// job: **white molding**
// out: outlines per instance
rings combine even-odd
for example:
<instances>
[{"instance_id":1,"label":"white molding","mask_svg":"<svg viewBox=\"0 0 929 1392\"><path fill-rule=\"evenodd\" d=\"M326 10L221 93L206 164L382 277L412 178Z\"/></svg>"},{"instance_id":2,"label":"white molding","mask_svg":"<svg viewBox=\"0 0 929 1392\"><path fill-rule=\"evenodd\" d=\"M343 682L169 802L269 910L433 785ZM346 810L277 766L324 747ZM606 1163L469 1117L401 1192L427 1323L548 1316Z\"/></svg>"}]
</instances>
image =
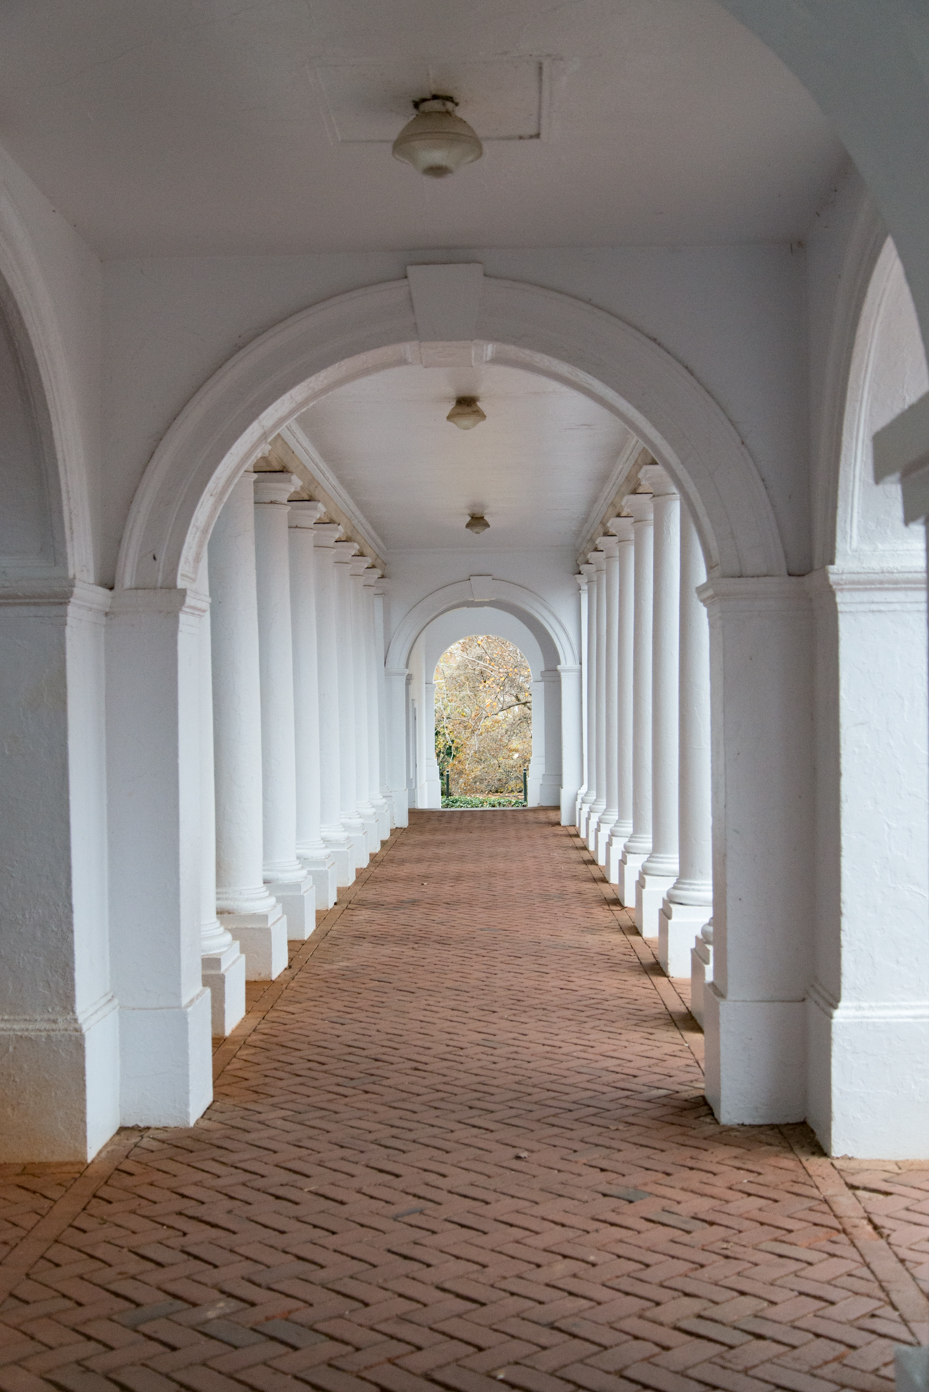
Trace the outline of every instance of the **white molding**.
<instances>
[{"instance_id":1,"label":"white molding","mask_svg":"<svg viewBox=\"0 0 929 1392\"><path fill-rule=\"evenodd\" d=\"M418 637L433 620L454 609L484 604L511 605L529 615L546 630L559 656L559 664L576 662L576 652L569 633L557 615L546 602L533 592L522 586L511 582L494 579L481 601L475 601L470 578L443 587L424 597L406 613L397 625L391 638L385 662L386 670L405 670L411 650Z\"/></svg>"},{"instance_id":2,"label":"white molding","mask_svg":"<svg viewBox=\"0 0 929 1392\"><path fill-rule=\"evenodd\" d=\"M135 496L121 549L116 580L120 588L176 587L193 581L213 522L235 478L296 415L333 388L390 367L415 361L418 340L409 283L404 279L357 290L304 310L254 340L230 359L190 401L159 443ZM477 328L489 360L525 369L578 390L616 414L662 464L687 500L701 537L710 572L726 575L783 575L787 567L771 504L752 459L731 422L693 375L659 345L613 315L572 297L532 285L484 276Z\"/></svg>"},{"instance_id":3,"label":"white molding","mask_svg":"<svg viewBox=\"0 0 929 1392\"><path fill-rule=\"evenodd\" d=\"M620 451L615 465L588 514L579 533L576 548L578 554L583 555L586 549L590 548L594 536L621 487L623 482L631 470L642 447L637 437L631 434Z\"/></svg>"},{"instance_id":4,"label":"white molding","mask_svg":"<svg viewBox=\"0 0 929 1392\"><path fill-rule=\"evenodd\" d=\"M382 557L387 557L387 548L385 543L317 451L298 422L294 420L282 428L279 433L321 486L338 506L367 549Z\"/></svg>"},{"instance_id":5,"label":"white molding","mask_svg":"<svg viewBox=\"0 0 929 1392\"><path fill-rule=\"evenodd\" d=\"M814 980L808 988L807 999L830 1020L867 1023L874 1022L906 1022L923 1023L929 1021L929 1001L856 1001L838 1000L820 983Z\"/></svg>"}]
</instances>

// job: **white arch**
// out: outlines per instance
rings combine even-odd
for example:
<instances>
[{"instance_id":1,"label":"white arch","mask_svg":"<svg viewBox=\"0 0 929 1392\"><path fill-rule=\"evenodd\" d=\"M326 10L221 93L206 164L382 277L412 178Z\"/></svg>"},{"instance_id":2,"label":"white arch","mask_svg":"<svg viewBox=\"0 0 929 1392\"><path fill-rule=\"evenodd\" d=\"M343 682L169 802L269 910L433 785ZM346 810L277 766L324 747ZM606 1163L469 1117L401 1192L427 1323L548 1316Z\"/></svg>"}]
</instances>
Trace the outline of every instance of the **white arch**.
<instances>
[{"instance_id":1,"label":"white arch","mask_svg":"<svg viewBox=\"0 0 929 1392\"><path fill-rule=\"evenodd\" d=\"M56 555L50 570L92 583L95 577L86 452L73 381L73 367L66 350L52 296L30 234L5 183L0 178L0 274L7 283L22 322L40 382L43 401L35 403L39 427L52 437L47 442L47 453L55 457L45 461L50 521Z\"/></svg>"},{"instance_id":2,"label":"white arch","mask_svg":"<svg viewBox=\"0 0 929 1392\"><path fill-rule=\"evenodd\" d=\"M546 665L540 642L524 618L503 609L498 605L473 605L467 608L456 608L439 615L423 630L424 644L424 669L428 677L449 647L467 637L489 635L511 642L521 652L528 664L534 681L540 680Z\"/></svg>"},{"instance_id":3,"label":"white arch","mask_svg":"<svg viewBox=\"0 0 929 1392\"><path fill-rule=\"evenodd\" d=\"M415 359L417 331L408 281L404 279L358 290L300 312L241 350L190 401L159 444L136 494L122 544L117 574L118 588L174 588L193 584L203 546L231 483L279 429L314 400L348 381ZM696 379L662 348L614 316L568 296L515 282L485 277L475 335L487 358L525 368L566 384L601 402L631 428L676 480L696 516L712 575L783 575L786 571L783 550L768 497L755 467L731 422Z\"/></svg>"},{"instance_id":4,"label":"white arch","mask_svg":"<svg viewBox=\"0 0 929 1392\"><path fill-rule=\"evenodd\" d=\"M481 577L487 591L476 601L471 579L450 584L427 595L409 610L395 628L388 649L386 664L387 670L401 670L407 666L410 652L417 638L434 619L454 609L487 606L506 610L522 620L540 643L544 660L548 663L552 649L557 658L557 665L575 665L578 660L570 634L554 610L542 599L526 587L506 581Z\"/></svg>"}]
</instances>

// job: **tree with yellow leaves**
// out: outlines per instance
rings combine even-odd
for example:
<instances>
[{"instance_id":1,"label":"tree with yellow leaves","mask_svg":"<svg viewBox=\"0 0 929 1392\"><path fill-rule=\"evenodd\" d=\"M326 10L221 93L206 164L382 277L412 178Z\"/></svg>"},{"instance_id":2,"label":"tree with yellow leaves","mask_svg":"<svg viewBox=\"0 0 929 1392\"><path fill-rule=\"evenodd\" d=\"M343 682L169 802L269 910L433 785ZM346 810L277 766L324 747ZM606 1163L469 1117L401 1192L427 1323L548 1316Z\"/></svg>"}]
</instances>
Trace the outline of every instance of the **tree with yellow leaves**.
<instances>
[{"instance_id":1,"label":"tree with yellow leaves","mask_svg":"<svg viewBox=\"0 0 929 1392\"><path fill-rule=\"evenodd\" d=\"M452 795L479 796L496 793L523 794L523 772L531 759L531 669L517 646L497 637L485 635L465 638L452 645L440 659L435 671L436 755L444 786L447 771Z\"/></svg>"}]
</instances>

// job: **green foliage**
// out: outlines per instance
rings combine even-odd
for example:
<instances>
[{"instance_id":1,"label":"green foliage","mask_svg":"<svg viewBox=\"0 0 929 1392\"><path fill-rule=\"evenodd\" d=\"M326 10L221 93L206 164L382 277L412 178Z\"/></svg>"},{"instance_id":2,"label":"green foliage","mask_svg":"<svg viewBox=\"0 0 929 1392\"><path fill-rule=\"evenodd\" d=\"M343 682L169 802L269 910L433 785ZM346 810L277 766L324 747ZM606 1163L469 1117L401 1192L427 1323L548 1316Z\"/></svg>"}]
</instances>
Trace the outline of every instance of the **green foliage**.
<instances>
[{"instance_id":1,"label":"green foliage","mask_svg":"<svg viewBox=\"0 0 929 1392\"><path fill-rule=\"evenodd\" d=\"M442 808L505 808L522 807L526 805L521 796L501 794L484 796L455 796L442 798Z\"/></svg>"}]
</instances>

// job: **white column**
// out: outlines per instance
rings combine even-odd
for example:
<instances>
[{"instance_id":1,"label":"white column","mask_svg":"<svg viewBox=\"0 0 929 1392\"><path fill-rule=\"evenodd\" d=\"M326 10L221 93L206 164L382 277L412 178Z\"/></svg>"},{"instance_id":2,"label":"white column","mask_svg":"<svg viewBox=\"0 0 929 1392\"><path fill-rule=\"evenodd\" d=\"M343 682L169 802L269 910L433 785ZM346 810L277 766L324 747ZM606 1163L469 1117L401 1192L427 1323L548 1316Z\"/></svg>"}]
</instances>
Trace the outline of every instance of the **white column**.
<instances>
[{"instance_id":1,"label":"white column","mask_svg":"<svg viewBox=\"0 0 929 1392\"><path fill-rule=\"evenodd\" d=\"M351 571L358 545L350 539L339 539L334 543L335 607L335 633L338 679L339 726L340 820L343 829L351 840L356 868L363 868L367 863L371 850L364 822L357 808L357 763L356 742L357 737L355 668Z\"/></svg>"},{"instance_id":2,"label":"white column","mask_svg":"<svg viewBox=\"0 0 929 1392\"><path fill-rule=\"evenodd\" d=\"M580 815L578 830L582 839L586 839L591 807L596 795L597 680L596 676L597 656L596 634L597 618L597 589L595 581L596 567L588 562L580 566L580 571L587 579L587 636L584 678L584 695L586 715L585 779L586 787L580 802Z\"/></svg>"},{"instance_id":3,"label":"white column","mask_svg":"<svg viewBox=\"0 0 929 1392\"><path fill-rule=\"evenodd\" d=\"M201 778L200 831L200 894L201 916L200 939L202 982L211 994L211 1031L214 1038L227 1036L244 1016L246 1005L245 987L246 964L238 943L218 921L216 906L216 843L211 629L209 607L200 622L200 770ZM205 598L209 591L207 555L204 551L197 588Z\"/></svg>"},{"instance_id":4,"label":"white column","mask_svg":"<svg viewBox=\"0 0 929 1392\"><path fill-rule=\"evenodd\" d=\"M316 908L326 910L335 904L337 892L337 877L335 860L321 837L320 736L315 534L315 523L324 510L323 504L313 501L299 501L289 504L289 519L291 604L294 688L296 799L296 855L314 884Z\"/></svg>"},{"instance_id":5,"label":"white column","mask_svg":"<svg viewBox=\"0 0 929 1392\"><path fill-rule=\"evenodd\" d=\"M623 508L633 518L634 576L633 741L632 746L633 800L633 830L623 847L618 868L618 897L625 906L634 907L636 900L636 887L641 866L652 848L652 657L653 535L652 498L650 494L631 494L623 500Z\"/></svg>"},{"instance_id":6,"label":"white column","mask_svg":"<svg viewBox=\"0 0 929 1392\"><path fill-rule=\"evenodd\" d=\"M422 725L420 735L424 757L425 801L416 805L437 809L441 807L441 778L435 751L435 696L434 673L425 674L423 686L424 690Z\"/></svg>"},{"instance_id":7,"label":"white column","mask_svg":"<svg viewBox=\"0 0 929 1392\"><path fill-rule=\"evenodd\" d=\"M540 806L540 792L545 762L545 729L544 684L540 677L531 681L531 741L532 751L529 763L526 769L527 806Z\"/></svg>"},{"instance_id":8,"label":"white column","mask_svg":"<svg viewBox=\"0 0 929 1392\"><path fill-rule=\"evenodd\" d=\"M364 609L364 578L370 567L369 559L364 555L358 555L350 566L351 624L353 668L355 695L355 749L356 809L364 824L368 854L374 854L380 847L378 815L370 799L370 739L368 666Z\"/></svg>"},{"instance_id":9,"label":"white column","mask_svg":"<svg viewBox=\"0 0 929 1392\"><path fill-rule=\"evenodd\" d=\"M604 684L604 729L605 807L599 818L597 826L596 859L601 866L606 866L609 838L618 816L619 780L619 737L618 714L619 679L619 543L615 535L601 537L599 545L605 556L604 577L603 581L605 605Z\"/></svg>"},{"instance_id":10,"label":"white column","mask_svg":"<svg viewBox=\"0 0 929 1392\"><path fill-rule=\"evenodd\" d=\"M388 751L390 742L396 737L390 718L385 661L386 648L385 629L385 611L389 582L382 577L374 587L375 667L378 691L379 742L379 768L380 790L388 809L390 829L401 825L398 810L391 785L390 766Z\"/></svg>"},{"instance_id":11,"label":"white column","mask_svg":"<svg viewBox=\"0 0 929 1392\"><path fill-rule=\"evenodd\" d=\"M589 849L596 855L598 823L606 804L606 636L605 553L598 549L591 552L589 558L595 569L593 584L596 596L596 625L594 638L595 658L595 708L596 714L594 750L595 782L595 796L590 805L586 841Z\"/></svg>"},{"instance_id":12,"label":"white column","mask_svg":"<svg viewBox=\"0 0 929 1392\"><path fill-rule=\"evenodd\" d=\"M407 826L410 801L410 788L409 783L411 762L409 697L408 692L410 673L407 668L385 669L386 715L387 740L385 752L387 773L397 826Z\"/></svg>"},{"instance_id":13,"label":"white column","mask_svg":"<svg viewBox=\"0 0 929 1392\"><path fill-rule=\"evenodd\" d=\"M804 1120L806 1113L806 995L811 975L815 919L814 866L814 795L810 605L804 578L711 579L699 591L709 610L712 672L714 942L712 983L705 992L706 1097L723 1124L769 1124Z\"/></svg>"},{"instance_id":14,"label":"white column","mask_svg":"<svg viewBox=\"0 0 929 1392\"><path fill-rule=\"evenodd\" d=\"M560 749L557 753L561 768L561 824L567 826L573 825L579 783L582 770L582 675L580 666L575 664L560 664L558 670L560 681L560 732L554 720L552 721L553 739L560 737Z\"/></svg>"},{"instance_id":15,"label":"white column","mask_svg":"<svg viewBox=\"0 0 929 1392\"><path fill-rule=\"evenodd\" d=\"M680 497L659 465L643 468L642 477L653 489L654 560L652 711L652 850L641 867L636 889L636 924L643 936L658 937L660 905L679 874L678 838L679 712L680 513Z\"/></svg>"},{"instance_id":16,"label":"white column","mask_svg":"<svg viewBox=\"0 0 929 1392\"><path fill-rule=\"evenodd\" d=\"M705 1028L705 1006L706 992L713 979L713 921L711 917L697 935L691 953L691 1013L701 1028Z\"/></svg>"},{"instance_id":17,"label":"white column","mask_svg":"<svg viewBox=\"0 0 929 1392\"><path fill-rule=\"evenodd\" d=\"M82 1010L85 976L94 987L94 962L84 962L78 978L77 1023L104 1027L87 1059L87 1076L71 1074L76 1094L50 1122L56 1130L66 1122L84 1087L95 1092L102 1082L119 1081L122 1125L190 1126L212 1098L211 994L203 987L200 950L201 892L201 627L207 600L190 589L118 590L113 596L106 642L107 786L105 800L78 808L74 827L94 826L106 807L109 847L109 934L101 915L95 945L103 967L109 939L113 970L113 991L119 1002L118 1041L115 1016L98 997L94 1010ZM46 656L23 647L13 661L0 666L32 684L38 675L33 663ZM73 1039L59 1027L57 1049L66 1061ZM260 824L255 857L258 893L265 893L260 877ZM17 984L9 971L0 974L4 992ZM103 692L92 684L85 692L99 702ZM250 477L245 494L248 518L252 511ZM50 931L44 914L36 934ZM8 893L17 891L17 876L11 876ZM77 878L72 890L85 889Z\"/></svg>"},{"instance_id":18,"label":"white column","mask_svg":"<svg viewBox=\"0 0 929 1392\"><path fill-rule=\"evenodd\" d=\"M561 678L558 669L546 669L541 672L541 695L543 703L544 719L543 773L539 789L538 801L540 806L559 807L561 799L562 771L562 756ZM583 747L578 740L578 754Z\"/></svg>"},{"instance_id":19,"label":"white column","mask_svg":"<svg viewBox=\"0 0 929 1392\"><path fill-rule=\"evenodd\" d=\"M261 722L264 860L263 871L265 882L285 911L289 940L305 941L315 929L315 890L296 852L296 767L292 619L290 589L288 498L300 482L288 473L258 472L254 482Z\"/></svg>"},{"instance_id":20,"label":"white column","mask_svg":"<svg viewBox=\"0 0 929 1392\"><path fill-rule=\"evenodd\" d=\"M383 658L378 654L375 611L375 590L382 573L371 566L362 580L364 639L368 701L368 799L376 812L378 837L381 844L390 835L390 809L381 791L381 772L380 741L381 737L380 688L377 671L378 662L383 667Z\"/></svg>"},{"instance_id":21,"label":"white column","mask_svg":"<svg viewBox=\"0 0 929 1392\"><path fill-rule=\"evenodd\" d=\"M605 868L609 882L619 884L623 847L633 831L633 778L634 600L634 557L633 522L631 517L616 517L608 525L617 540L618 585L617 646L617 816L609 834Z\"/></svg>"},{"instance_id":22,"label":"white column","mask_svg":"<svg viewBox=\"0 0 929 1392\"><path fill-rule=\"evenodd\" d=\"M679 710L679 875L665 897L659 917L659 961L670 977L690 975L696 934L707 924L712 912L712 842L709 632L707 612L696 593L707 577L702 547L692 519L685 508L681 515ZM707 962L700 956L705 983Z\"/></svg>"},{"instance_id":23,"label":"white column","mask_svg":"<svg viewBox=\"0 0 929 1392\"><path fill-rule=\"evenodd\" d=\"M587 703L588 633L588 577L584 574L579 574L575 576L579 593L579 626L582 681L581 765L582 769L582 781L578 791L575 806L574 825L580 827L582 801L587 789L587 752L588 748Z\"/></svg>"},{"instance_id":24,"label":"white column","mask_svg":"<svg viewBox=\"0 0 929 1392\"><path fill-rule=\"evenodd\" d=\"M281 905L269 891L263 877L262 731L253 490L255 477L249 470L235 483L214 527L209 546L209 571L213 597L211 608L217 856L217 905L220 921L241 944L249 979L273 979L288 965L287 924Z\"/></svg>"},{"instance_id":25,"label":"white column","mask_svg":"<svg viewBox=\"0 0 929 1392\"><path fill-rule=\"evenodd\" d=\"M334 562L334 546L342 531L341 525L333 523L316 523L313 530L316 568L317 668L319 702L320 832L324 844L335 861L337 887L346 887L354 881L357 867L353 842L341 823L341 715L340 706Z\"/></svg>"},{"instance_id":26,"label":"white column","mask_svg":"<svg viewBox=\"0 0 929 1392\"><path fill-rule=\"evenodd\" d=\"M807 1117L828 1154L894 1159L919 1158L929 1154L929 968L927 822L926 576L922 570L853 570L831 566L806 578L814 599L817 816L815 862L817 879L814 976L807 1002L809 1096Z\"/></svg>"}]
</instances>

